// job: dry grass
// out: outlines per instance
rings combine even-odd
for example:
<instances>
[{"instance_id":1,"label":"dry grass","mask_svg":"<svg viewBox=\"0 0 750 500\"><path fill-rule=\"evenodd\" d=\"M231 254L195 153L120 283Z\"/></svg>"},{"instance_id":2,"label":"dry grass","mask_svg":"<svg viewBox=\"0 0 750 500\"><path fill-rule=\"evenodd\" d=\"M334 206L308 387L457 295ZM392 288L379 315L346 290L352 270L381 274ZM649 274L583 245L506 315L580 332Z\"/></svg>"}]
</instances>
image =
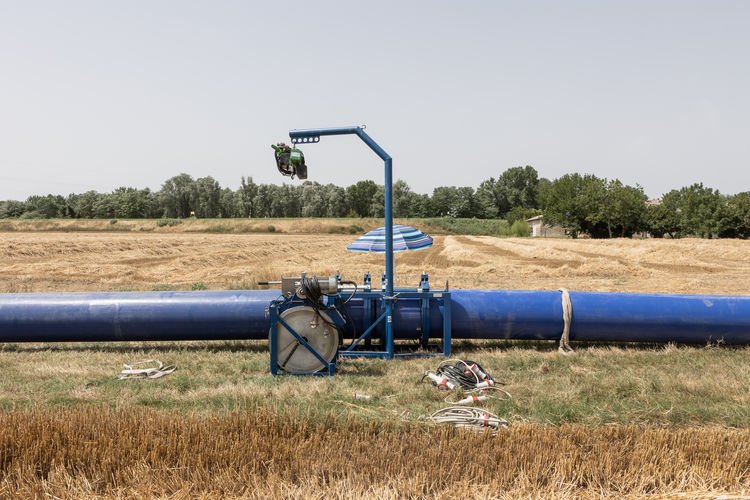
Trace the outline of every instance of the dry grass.
<instances>
[{"instance_id":1,"label":"dry grass","mask_svg":"<svg viewBox=\"0 0 750 500\"><path fill-rule=\"evenodd\" d=\"M116 411L99 408L56 411L40 410L0 413L0 495L22 497L44 496L67 497L115 496L126 497L197 497L300 498L425 497L429 498L551 496L555 497L669 495L681 492L741 493L750 491L750 431L716 427L659 429L628 426L605 427L517 425L495 437L415 424L393 422L374 425L351 419L342 422L333 416L313 423L290 412L284 415L263 410L233 413L222 417L180 417L146 410Z\"/></svg>"},{"instance_id":2,"label":"dry grass","mask_svg":"<svg viewBox=\"0 0 750 500\"><path fill-rule=\"evenodd\" d=\"M344 361L336 378L271 378L265 345L254 343L93 344L5 346L0 353L0 404L0 496L118 497L335 497L477 497L700 496L749 493L750 372L746 368L747 349L662 347L630 348L611 346L579 348L576 356L561 356L547 344L501 343L458 346L458 355L477 359L515 395L511 402L490 402L487 408L511 420L511 428L496 439L432 429L426 430L397 422L397 414L423 415L443 406L443 395L415 382L435 360ZM227 234L207 234L186 225L142 230L135 228L92 232L37 232L34 226L0 234L0 292L251 288L255 282L306 271L321 274L339 272L358 280L364 271L381 272L383 256L352 254L343 250L353 236L328 233L328 222L286 220L280 234L260 234L249 228L230 228ZM396 255L400 285L415 284L421 271L428 271L435 286L449 278L452 287L615 291L750 294L750 242L726 240L548 240L439 235L429 250ZM114 381L122 363L155 357L178 365L178 372L157 381ZM352 405L353 391L369 393L374 399ZM436 472L436 463L445 463L444 476ZM310 230L325 232L317 235L291 234ZM478 456L464 454L475 446Z\"/></svg>"},{"instance_id":3,"label":"dry grass","mask_svg":"<svg viewBox=\"0 0 750 500\"><path fill-rule=\"evenodd\" d=\"M363 420L382 422L405 411L412 415L427 415L445 406L445 393L419 382L424 372L435 367L439 359L341 360L336 377L273 377L269 374L267 345L262 342L167 342L163 343L106 344L6 345L0 354L0 407L6 410L28 408L105 406L121 409L146 407L183 413L217 414L260 407L283 408L311 419L334 413L343 419L353 413ZM638 348L578 346L575 356L560 355L552 342L536 345L490 342L480 345L459 343L455 348L456 355L478 361L514 395L511 401L490 400L482 406L513 423L557 424L720 425L750 428L750 371L746 369L749 348L642 347ZM154 358L177 365L177 371L163 379L118 381L115 377L124 364ZM354 392L371 395L372 400L351 405Z\"/></svg>"},{"instance_id":4,"label":"dry grass","mask_svg":"<svg viewBox=\"0 0 750 500\"><path fill-rule=\"evenodd\" d=\"M347 235L133 233L0 233L0 292L186 289L196 286L213 289L255 288L255 282L306 271L322 274L339 272L358 281L366 270L378 277L383 267L382 255L358 254L344 250L354 237ZM563 286L573 290L684 293L750 294L750 242L735 240L583 240L498 238L483 236L436 236L434 246L424 251L397 254L396 269L400 286L416 285L421 271L427 271L436 285L450 279L451 286L459 288L556 289Z\"/></svg>"},{"instance_id":5,"label":"dry grass","mask_svg":"<svg viewBox=\"0 0 750 500\"><path fill-rule=\"evenodd\" d=\"M126 232L185 233L232 233L236 234L251 233L320 234L360 234L383 225L383 218L291 218L227 219L124 219L120 220L84 219L34 219L28 220L0 219L0 232ZM432 234L454 233L457 231L446 231L446 227L451 228L466 228L472 230L472 234L496 234L501 228L507 230L508 226L505 221L497 220L455 219L407 219L398 219L398 223L416 226Z\"/></svg>"}]
</instances>

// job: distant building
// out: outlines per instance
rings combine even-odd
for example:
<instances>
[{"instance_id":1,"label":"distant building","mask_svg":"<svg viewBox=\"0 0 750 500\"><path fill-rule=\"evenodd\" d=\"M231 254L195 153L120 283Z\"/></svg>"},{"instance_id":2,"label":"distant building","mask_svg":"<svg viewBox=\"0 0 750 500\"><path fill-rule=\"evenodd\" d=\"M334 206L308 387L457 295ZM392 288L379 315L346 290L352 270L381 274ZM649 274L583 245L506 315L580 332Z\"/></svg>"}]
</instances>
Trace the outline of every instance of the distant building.
<instances>
[{"instance_id":1,"label":"distant building","mask_svg":"<svg viewBox=\"0 0 750 500\"><path fill-rule=\"evenodd\" d=\"M531 237L562 237L568 235L562 226L551 226L544 223L543 215L540 215L527 219L527 222L531 228Z\"/></svg>"}]
</instances>

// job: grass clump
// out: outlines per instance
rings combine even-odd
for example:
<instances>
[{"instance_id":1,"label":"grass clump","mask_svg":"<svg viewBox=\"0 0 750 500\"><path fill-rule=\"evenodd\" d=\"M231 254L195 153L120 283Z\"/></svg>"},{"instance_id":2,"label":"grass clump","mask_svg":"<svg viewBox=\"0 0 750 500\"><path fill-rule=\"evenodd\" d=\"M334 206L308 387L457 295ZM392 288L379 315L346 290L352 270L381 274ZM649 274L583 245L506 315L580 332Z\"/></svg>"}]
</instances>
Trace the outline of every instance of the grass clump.
<instances>
[{"instance_id":1,"label":"grass clump","mask_svg":"<svg viewBox=\"0 0 750 500\"><path fill-rule=\"evenodd\" d=\"M511 233L508 235L515 237L529 237L531 234L531 229L528 223L524 220L516 220L511 226L509 232Z\"/></svg>"},{"instance_id":2,"label":"grass clump","mask_svg":"<svg viewBox=\"0 0 750 500\"><path fill-rule=\"evenodd\" d=\"M471 219L444 217L442 218L432 218L424 219L425 227L424 231L442 232L446 234L474 235L495 236L511 236L511 229L506 220L496 219Z\"/></svg>"},{"instance_id":3,"label":"grass clump","mask_svg":"<svg viewBox=\"0 0 750 500\"><path fill-rule=\"evenodd\" d=\"M157 227L171 227L179 225L182 221L180 219L172 218L164 218L157 220Z\"/></svg>"}]
</instances>

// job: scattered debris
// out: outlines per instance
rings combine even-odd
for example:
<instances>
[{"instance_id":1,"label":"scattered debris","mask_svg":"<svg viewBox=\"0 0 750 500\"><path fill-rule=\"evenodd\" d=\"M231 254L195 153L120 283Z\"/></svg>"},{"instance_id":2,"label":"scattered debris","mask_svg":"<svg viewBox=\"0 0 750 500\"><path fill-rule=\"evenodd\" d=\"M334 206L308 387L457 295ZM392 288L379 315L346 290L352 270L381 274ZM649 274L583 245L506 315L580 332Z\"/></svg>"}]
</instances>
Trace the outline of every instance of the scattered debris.
<instances>
[{"instance_id":1,"label":"scattered debris","mask_svg":"<svg viewBox=\"0 0 750 500\"><path fill-rule=\"evenodd\" d=\"M160 378L171 373L176 370L176 365L165 366L160 360L147 360L142 362L134 363L132 365L124 364L124 368L118 376L118 380L133 379L143 379L147 378L152 379ZM136 366L153 365L142 368L135 368Z\"/></svg>"}]
</instances>

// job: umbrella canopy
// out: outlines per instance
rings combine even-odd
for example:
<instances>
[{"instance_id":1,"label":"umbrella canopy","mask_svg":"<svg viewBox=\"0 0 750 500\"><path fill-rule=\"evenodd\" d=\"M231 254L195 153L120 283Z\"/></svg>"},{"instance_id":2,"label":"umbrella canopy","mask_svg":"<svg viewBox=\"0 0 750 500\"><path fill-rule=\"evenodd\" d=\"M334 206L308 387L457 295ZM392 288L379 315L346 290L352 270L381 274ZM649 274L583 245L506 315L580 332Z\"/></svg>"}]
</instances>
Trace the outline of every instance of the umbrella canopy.
<instances>
[{"instance_id":1,"label":"umbrella canopy","mask_svg":"<svg viewBox=\"0 0 750 500\"><path fill-rule=\"evenodd\" d=\"M432 246L433 238L412 227L403 225L393 225L393 248L394 252L423 249ZM385 253L385 227L381 227L366 233L355 240L351 245L347 246L347 250L359 252L370 252Z\"/></svg>"}]
</instances>

